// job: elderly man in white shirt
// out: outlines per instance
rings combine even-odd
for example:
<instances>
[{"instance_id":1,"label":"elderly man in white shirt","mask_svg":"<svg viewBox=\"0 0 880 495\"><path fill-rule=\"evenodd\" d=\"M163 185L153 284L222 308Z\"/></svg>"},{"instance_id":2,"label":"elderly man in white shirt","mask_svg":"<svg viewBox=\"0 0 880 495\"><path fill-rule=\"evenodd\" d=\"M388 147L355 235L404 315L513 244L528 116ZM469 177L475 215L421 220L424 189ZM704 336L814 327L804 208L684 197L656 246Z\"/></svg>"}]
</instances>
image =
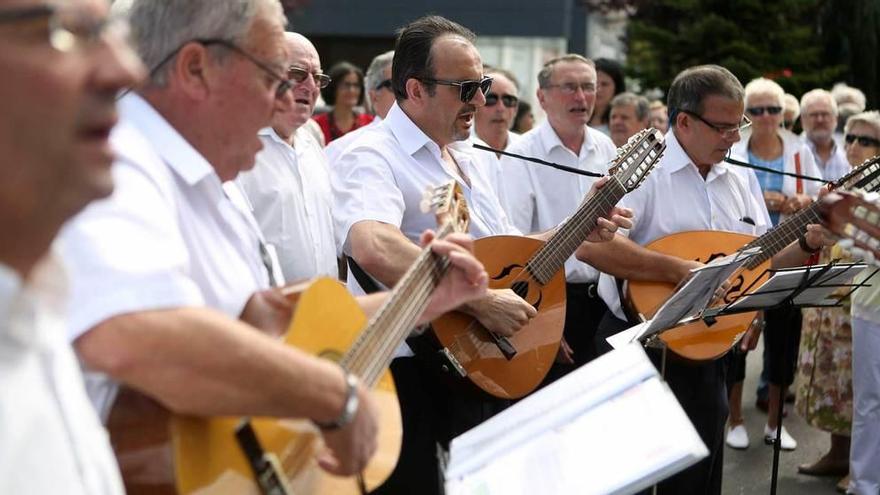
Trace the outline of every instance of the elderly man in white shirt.
<instances>
[{"instance_id":1,"label":"elderly man in white shirt","mask_svg":"<svg viewBox=\"0 0 880 495\"><path fill-rule=\"evenodd\" d=\"M764 207L752 192L746 175L735 172L722 160L739 137L744 120L743 88L735 76L722 67L712 65L689 68L678 75L670 88L668 102L673 125L666 136L667 149L658 167L639 188L621 201L635 211L635 226L629 231L630 241L619 237L605 246L581 245L577 257L592 263L604 272L622 278L675 282L687 275L687 269L697 263L666 256L666 260L640 246L662 236L689 230L724 230L759 235L768 229ZM722 359L699 365L690 365L672 360L666 361L665 378L710 451L710 457L659 484L659 494L695 493L720 494L723 462L724 426L728 412L725 378L726 361ZM616 286L611 278L603 274L599 290L611 310L600 325L598 336L603 337L628 326L622 313ZM810 256L796 242L777 253L772 262L775 267L800 265ZM810 249L820 247L826 240L818 226L811 226L806 236L806 244ZM651 258L669 271L666 278L656 277L639 269L649 264ZM742 345L749 345L756 336L749 331ZM658 365L660 356L652 355Z\"/></svg>"},{"instance_id":2,"label":"elderly man in white shirt","mask_svg":"<svg viewBox=\"0 0 880 495\"><path fill-rule=\"evenodd\" d=\"M126 428L136 429L153 421L158 404L178 414L289 417L309 419L317 424L333 456L322 456L318 463L333 474L350 475L360 472L376 448L376 415L372 399L362 385L334 364L283 345L275 337L287 327L291 308L278 291L268 289L268 276L260 256L259 237L246 211L235 208L221 185L252 166L261 143L256 132L267 125L277 98L285 98L291 83L286 74L289 66L284 41L284 14L278 0L180 0L157 2L136 0L119 6L132 25L133 41L152 70L151 78L121 101L122 122L110 139L119 156L112 170L118 187L112 196L89 207L63 232L64 256L71 266L72 298L69 332L84 365L92 372L91 395L113 431L116 418L127 419ZM423 319L427 320L472 297L482 296L479 264L458 245L440 242L434 249L451 255L453 290L438 291ZM162 454L162 438L122 464L123 477L131 490L156 491L171 482ZM376 309L385 295L359 301L368 312ZM131 389L146 394L155 401L140 400ZM152 476L138 477L146 468Z\"/></svg>"},{"instance_id":3,"label":"elderly man in white shirt","mask_svg":"<svg viewBox=\"0 0 880 495\"><path fill-rule=\"evenodd\" d=\"M255 167L238 175L235 182L243 190L266 241L272 245L277 253L284 278L288 281L309 279L319 276L339 277L331 206L332 204L327 159L321 146L303 126L311 118L320 87L330 81L322 72L319 56L313 44L302 35L288 32L285 36L291 69L297 71L298 80L286 96L277 100L272 117L272 126L262 129L259 134L264 149L257 155Z\"/></svg>"},{"instance_id":4,"label":"elderly man in white shirt","mask_svg":"<svg viewBox=\"0 0 880 495\"><path fill-rule=\"evenodd\" d=\"M486 96L486 105L477 107L474 122L473 143L504 151L520 139L520 135L509 131L517 112L519 84L514 75L506 70L484 65L485 75L493 78L492 86ZM500 200L504 205L503 190L501 186L505 173L501 164L502 155L483 150L476 150L473 155L478 164L486 170Z\"/></svg>"},{"instance_id":5,"label":"elderly man in white shirt","mask_svg":"<svg viewBox=\"0 0 880 495\"><path fill-rule=\"evenodd\" d=\"M587 125L593 112L596 95L596 70L592 61L576 54L569 54L549 60L538 74L538 99L548 118L543 123L523 135L508 151L526 156L538 158L596 174L607 174L611 161L616 157L616 149L609 136L589 129ZM504 173L501 182L506 209L514 224L525 233L540 232L554 227L571 215L584 200L596 178L568 173L506 156L500 161ZM548 377L551 381L596 357L593 341L596 327L606 309L597 292L598 270L572 257L566 261L566 317L564 333L568 362L556 364Z\"/></svg>"},{"instance_id":6,"label":"elderly man in white shirt","mask_svg":"<svg viewBox=\"0 0 880 495\"><path fill-rule=\"evenodd\" d=\"M801 120L803 128L802 138L813 154L815 161L822 173L822 177L827 181L834 181L848 173L850 168L844 151L833 138L838 119L838 108L836 102L829 91L822 89L814 89L804 94L801 99Z\"/></svg>"},{"instance_id":7,"label":"elderly man in white shirt","mask_svg":"<svg viewBox=\"0 0 880 495\"><path fill-rule=\"evenodd\" d=\"M116 120L115 93L139 80L146 72L113 23L107 23L107 3L102 0L75 0L53 4L35 0L4 2L0 10L0 64L7 72L0 81L0 98L4 103L0 118L0 257L0 494L122 495L123 486L107 435L87 398L78 364L65 333L66 275L52 245L60 226L90 201L110 194L113 186L108 136Z\"/></svg>"},{"instance_id":8,"label":"elderly man in white shirt","mask_svg":"<svg viewBox=\"0 0 880 495\"><path fill-rule=\"evenodd\" d=\"M519 233L506 217L484 170L474 164L471 148L462 142L469 137L476 107L483 105L492 81L484 76L480 56L473 44L474 34L465 28L438 15L418 19L402 29L398 37L392 69L392 81L397 100L382 124L365 130L330 170L335 199L334 213L343 251L384 286L394 286L419 251L414 242L419 231L434 224L433 216L420 210L425 188L453 180L461 186L470 211L470 232L477 238L490 235ZM445 449L452 438L481 422L505 406L503 402L455 389L444 383L439 371L417 357L402 356L391 363L403 414L404 442L398 466L380 493L438 493L442 480L438 478L437 443ZM509 290L492 290L488 296L459 309L474 315L485 327L502 335L511 335L535 314L534 308ZM602 239L617 229L617 223L630 224L618 215L614 221L600 220Z\"/></svg>"},{"instance_id":9,"label":"elderly man in white shirt","mask_svg":"<svg viewBox=\"0 0 880 495\"><path fill-rule=\"evenodd\" d=\"M366 126L354 130L334 140L326 146L325 151L331 167L335 164L339 157L345 150L360 134L362 130L379 124L387 115L395 100L391 84L391 69L394 51L387 51L375 57L368 68L364 78L364 84L367 91L367 96L366 100L368 109L372 109L375 115L374 119Z\"/></svg>"}]
</instances>

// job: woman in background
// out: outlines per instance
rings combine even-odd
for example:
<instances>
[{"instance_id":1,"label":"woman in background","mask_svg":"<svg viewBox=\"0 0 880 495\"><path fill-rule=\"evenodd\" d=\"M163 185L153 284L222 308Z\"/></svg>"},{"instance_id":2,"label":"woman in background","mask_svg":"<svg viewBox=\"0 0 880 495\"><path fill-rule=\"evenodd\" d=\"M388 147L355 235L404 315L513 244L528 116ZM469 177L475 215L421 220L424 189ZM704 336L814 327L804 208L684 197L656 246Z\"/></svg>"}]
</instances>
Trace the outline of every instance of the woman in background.
<instances>
[{"instance_id":1,"label":"woman in background","mask_svg":"<svg viewBox=\"0 0 880 495\"><path fill-rule=\"evenodd\" d=\"M369 114L356 112L356 107L362 106L364 102L364 75L361 69L348 62L343 61L336 64L330 69L329 74L331 80L330 84L321 90L321 94L326 104L333 107L329 112L315 116L314 119L320 126L324 136L325 145L351 131L368 124L373 120L374 116Z\"/></svg>"},{"instance_id":2,"label":"woman in background","mask_svg":"<svg viewBox=\"0 0 880 495\"><path fill-rule=\"evenodd\" d=\"M593 113L589 122L589 126L606 134L610 135L608 124L610 116L610 103L614 96L626 91L623 68L618 62L608 59L600 58L595 60L595 67L597 75L597 81L596 98Z\"/></svg>"}]
</instances>

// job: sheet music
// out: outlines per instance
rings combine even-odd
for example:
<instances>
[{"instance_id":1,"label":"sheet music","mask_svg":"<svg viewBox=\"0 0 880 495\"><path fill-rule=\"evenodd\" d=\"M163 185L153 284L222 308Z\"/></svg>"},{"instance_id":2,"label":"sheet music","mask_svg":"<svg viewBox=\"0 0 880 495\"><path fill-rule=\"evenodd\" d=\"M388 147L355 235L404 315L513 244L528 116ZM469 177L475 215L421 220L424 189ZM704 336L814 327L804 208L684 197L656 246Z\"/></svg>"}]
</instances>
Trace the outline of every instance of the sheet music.
<instances>
[{"instance_id":1,"label":"sheet music","mask_svg":"<svg viewBox=\"0 0 880 495\"><path fill-rule=\"evenodd\" d=\"M758 310L777 306L783 302L807 280L817 275L819 271L827 268L827 271L811 282L811 287L804 290L793 299L792 303L797 306L825 306L837 304L837 300L829 297L834 291L842 286L846 286L853 277L868 266L862 263L849 264L820 265L776 271L772 277L752 292L739 298L727 308L724 312L740 312L750 310Z\"/></svg>"},{"instance_id":2,"label":"sheet music","mask_svg":"<svg viewBox=\"0 0 880 495\"><path fill-rule=\"evenodd\" d=\"M450 495L609 493L633 493L662 479L708 455L706 448L669 389L662 381L640 346L630 345L605 355L552 384L474 429L453 440L450 451L450 463L446 473L447 491ZM650 420L645 415L645 411L650 411Z\"/></svg>"}]
</instances>

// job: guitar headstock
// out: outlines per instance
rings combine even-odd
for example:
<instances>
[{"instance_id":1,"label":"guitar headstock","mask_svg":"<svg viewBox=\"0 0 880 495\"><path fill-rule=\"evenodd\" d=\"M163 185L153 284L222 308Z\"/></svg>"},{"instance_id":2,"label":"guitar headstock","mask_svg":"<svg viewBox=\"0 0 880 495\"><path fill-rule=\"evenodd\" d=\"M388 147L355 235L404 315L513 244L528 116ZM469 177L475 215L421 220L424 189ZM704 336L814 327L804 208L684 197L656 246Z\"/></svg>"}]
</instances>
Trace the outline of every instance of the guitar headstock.
<instances>
[{"instance_id":1,"label":"guitar headstock","mask_svg":"<svg viewBox=\"0 0 880 495\"><path fill-rule=\"evenodd\" d=\"M867 160L834 183L835 188L850 189L860 189L869 192L877 191L880 186L880 156L876 156Z\"/></svg>"},{"instance_id":2,"label":"guitar headstock","mask_svg":"<svg viewBox=\"0 0 880 495\"><path fill-rule=\"evenodd\" d=\"M661 132L653 128L649 128L641 131L630 137L626 144L617 149L617 155L609 171L609 175L613 175L628 192L633 191L642 183L661 158L666 147L664 136Z\"/></svg>"},{"instance_id":3,"label":"guitar headstock","mask_svg":"<svg viewBox=\"0 0 880 495\"><path fill-rule=\"evenodd\" d=\"M872 252L875 258L880 258L880 194L857 190L853 191L838 191L828 194L819 201L819 212L825 227L835 234L852 240L856 247Z\"/></svg>"},{"instance_id":4,"label":"guitar headstock","mask_svg":"<svg viewBox=\"0 0 880 495\"><path fill-rule=\"evenodd\" d=\"M452 180L439 186L427 189L424 195L421 206L422 211L426 213L434 211L438 226L449 224L452 232L467 232L469 224L469 212L465 198L460 186L456 181Z\"/></svg>"}]
</instances>

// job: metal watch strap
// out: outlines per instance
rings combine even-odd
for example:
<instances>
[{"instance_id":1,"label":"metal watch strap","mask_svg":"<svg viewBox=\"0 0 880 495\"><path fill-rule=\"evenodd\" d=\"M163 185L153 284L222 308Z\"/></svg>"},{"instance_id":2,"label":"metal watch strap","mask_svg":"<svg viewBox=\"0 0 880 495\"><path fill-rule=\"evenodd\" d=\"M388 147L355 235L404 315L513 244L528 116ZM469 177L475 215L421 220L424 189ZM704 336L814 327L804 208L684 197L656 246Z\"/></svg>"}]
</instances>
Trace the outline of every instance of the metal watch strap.
<instances>
[{"instance_id":1,"label":"metal watch strap","mask_svg":"<svg viewBox=\"0 0 880 495\"><path fill-rule=\"evenodd\" d=\"M357 412L359 404L358 389L358 380L355 375L346 372L346 382L347 386L346 399L341 414L335 420L325 423L313 421L321 430L335 430L345 426L354 418Z\"/></svg>"}]
</instances>

